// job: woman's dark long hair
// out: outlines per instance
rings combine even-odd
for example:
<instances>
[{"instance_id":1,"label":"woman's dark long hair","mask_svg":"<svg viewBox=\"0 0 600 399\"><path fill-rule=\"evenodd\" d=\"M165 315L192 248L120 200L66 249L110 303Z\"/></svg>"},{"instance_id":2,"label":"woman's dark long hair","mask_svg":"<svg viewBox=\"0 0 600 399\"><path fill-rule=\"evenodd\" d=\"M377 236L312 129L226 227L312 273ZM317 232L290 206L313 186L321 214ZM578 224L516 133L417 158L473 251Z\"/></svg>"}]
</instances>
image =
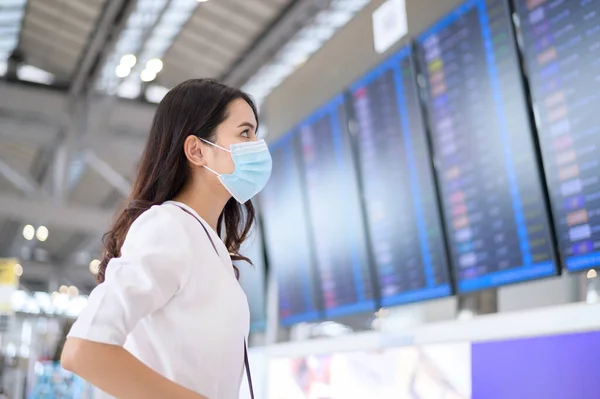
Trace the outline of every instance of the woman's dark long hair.
<instances>
[{"instance_id":1,"label":"woman's dark long hair","mask_svg":"<svg viewBox=\"0 0 600 399\"><path fill-rule=\"evenodd\" d=\"M210 79L192 79L182 83L168 92L157 108L144 152L137 173L127 208L120 213L111 229L103 238L104 252L97 277L98 282L104 282L106 268L110 260L121 256L121 249L130 226L140 215L151 207L172 199L182 190L190 176L190 167L184 151L184 142L190 134L209 141L214 141L215 130L228 116L229 105L236 99L242 99L249 104L258 120L256 107L248 95L239 90ZM218 218L217 229L219 233L225 230L225 245L229 252L233 261L251 261L239 253L240 246L247 237L255 219L255 210L250 200L243 207L232 197L226 204L222 213Z\"/></svg>"}]
</instances>

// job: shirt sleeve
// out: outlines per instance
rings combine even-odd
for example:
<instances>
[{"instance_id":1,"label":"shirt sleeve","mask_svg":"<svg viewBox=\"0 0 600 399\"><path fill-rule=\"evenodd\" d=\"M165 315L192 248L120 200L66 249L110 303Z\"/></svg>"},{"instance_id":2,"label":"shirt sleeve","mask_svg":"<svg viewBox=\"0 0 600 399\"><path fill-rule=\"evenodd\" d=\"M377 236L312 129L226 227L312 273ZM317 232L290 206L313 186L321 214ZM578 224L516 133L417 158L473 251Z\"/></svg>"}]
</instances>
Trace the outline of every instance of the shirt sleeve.
<instances>
[{"instance_id":1,"label":"shirt sleeve","mask_svg":"<svg viewBox=\"0 0 600 399\"><path fill-rule=\"evenodd\" d=\"M121 257L112 259L108 265L104 282L95 288L89 297L88 304L72 327L69 336L104 343L123 346L128 335L135 327L139 320L164 306L171 298L175 296L187 280L191 267L191 252L189 238L180 222L164 207L153 207L138 217L129 230L121 250Z\"/></svg>"}]
</instances>

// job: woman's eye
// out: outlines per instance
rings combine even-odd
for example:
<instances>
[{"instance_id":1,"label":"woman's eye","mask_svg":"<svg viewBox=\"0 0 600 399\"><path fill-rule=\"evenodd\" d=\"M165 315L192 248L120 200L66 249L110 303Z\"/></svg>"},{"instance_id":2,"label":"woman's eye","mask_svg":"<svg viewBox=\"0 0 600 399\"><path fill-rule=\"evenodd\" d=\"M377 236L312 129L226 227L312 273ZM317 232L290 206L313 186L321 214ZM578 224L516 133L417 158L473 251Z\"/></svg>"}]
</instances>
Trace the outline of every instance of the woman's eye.
<instances>
[{"instance_id":1,"label":"woman's eye","mask_svg":"<svg viewBox=\"0 0 600 399\"><path fill-rule=\"evenodd\" d=\"M243 137L248 138L249 138L250 131L249 130L245 130L242 134Z\"/></svg>"}]
</instances>

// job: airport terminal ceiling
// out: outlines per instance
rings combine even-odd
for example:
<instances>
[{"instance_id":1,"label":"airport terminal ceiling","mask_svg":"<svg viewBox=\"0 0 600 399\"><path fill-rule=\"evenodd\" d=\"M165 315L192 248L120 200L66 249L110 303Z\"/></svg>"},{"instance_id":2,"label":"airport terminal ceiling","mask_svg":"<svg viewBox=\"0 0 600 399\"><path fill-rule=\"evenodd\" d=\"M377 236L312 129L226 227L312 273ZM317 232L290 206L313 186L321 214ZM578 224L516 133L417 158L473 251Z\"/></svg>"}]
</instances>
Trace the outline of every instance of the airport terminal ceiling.
<instances>
[{"instance_id":1,"label":"airport terminal ceiling","mask_svg":"<svg viewBox=\"0 0 600 399\"><path fill-rule=\"evenodd\" d=\"M158 96L177 83L192 77L214 77L241 86L251 77L301 28L318 12L334 3L302 0L230 0L208 1L182 0L92 0L81 1L53 0L7 0L0 3L0 117L0 255L18 258L23 265L22 286L29 291L55 291L60 284L74 285L87 294L96 283L89 264L100 256L100 238L107 228L116 208L126 200L137 159L141 153ZM40 226L47 227L50 234L28 240L27 225L38 231ZM128 53L137 56L133 62Z\"/></svg>"}]
</instances>

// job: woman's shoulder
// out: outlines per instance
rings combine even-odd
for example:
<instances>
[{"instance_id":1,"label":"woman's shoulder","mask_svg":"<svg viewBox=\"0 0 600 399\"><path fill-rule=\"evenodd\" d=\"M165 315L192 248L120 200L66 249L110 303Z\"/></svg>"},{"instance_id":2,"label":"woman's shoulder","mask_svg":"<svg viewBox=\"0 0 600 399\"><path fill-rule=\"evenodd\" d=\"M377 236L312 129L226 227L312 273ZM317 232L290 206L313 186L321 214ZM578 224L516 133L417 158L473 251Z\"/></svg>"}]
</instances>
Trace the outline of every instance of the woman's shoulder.
<instances>
[{"instance_id":1,"label":"woman's shoulder","mask_svg":"<svg viewBox=\"0 0 600 399\"><path fill-rule=\"evenodd\" d=\"M151 237L162 238L170 240L177 240L186 235L184 226L185 220L180 213L184 213L181 210L174 206L167 204L154 205L140 215L132 224L127 235L129 240L130 236L142 239Z\"/></svg>"}]
</instances>

